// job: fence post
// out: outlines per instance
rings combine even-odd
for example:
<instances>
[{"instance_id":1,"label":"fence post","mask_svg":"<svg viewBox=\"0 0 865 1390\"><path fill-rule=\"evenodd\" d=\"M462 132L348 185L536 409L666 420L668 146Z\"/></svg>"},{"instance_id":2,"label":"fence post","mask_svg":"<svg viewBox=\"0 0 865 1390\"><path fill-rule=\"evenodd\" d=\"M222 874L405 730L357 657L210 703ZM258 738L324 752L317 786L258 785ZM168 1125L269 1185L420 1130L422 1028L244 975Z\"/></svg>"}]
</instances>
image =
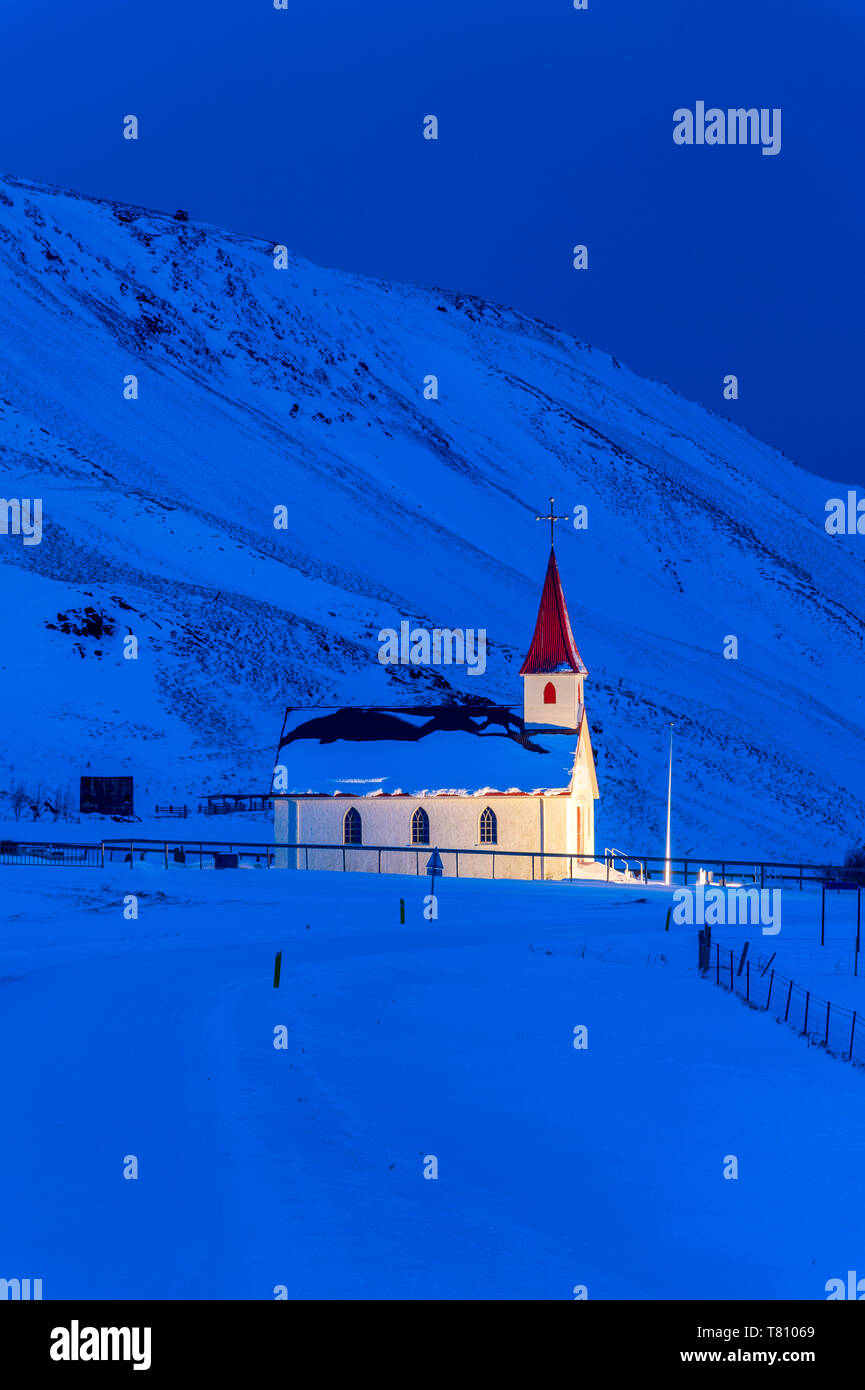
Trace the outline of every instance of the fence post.
<instances>
[{"instance_id":1,"label":"fence post","mask_svg":"<svg viewBox=\"0 0 865 1390\"><path fill-rule=\"evenodd\" d=\"M788 993L784 1018L784 1022L788 1021L793 984L792 978L789 983Z\"/></svg>"},{"instance_id":2,"label":"fence post","mask_svg":"<svg viewBox=\"0 0 865 1390\"><path fill-rule=\"evenodd\" d=\"M459 875L459 852L455 850L455 875L458 879ZM494 860L494 854L493 857Z\"/></svg>"},{"instance_id":3,"label":"fence post","mask_svg":"<svg viewBox=\"0 0 865 1390\"><path fill-rule=\"evenodd\" d=\"M750 1002L750 961L746 961L746 1002Z\"/></svg>"},{"instance_id":4,"label":"fence post","mask_svg":"<svg viewBox=\"0 0 865 1390\"><path fill-rule=\"evenodd\" d=\"M825 882L822 886L821 917L821 946L825 945L825 911L826 887Z\"/></svg>"},{"instance_id":5,"label":"fence post","mask_svg":"<svg viewBox=\"0 0 865 1390\"><path fill-rule=\"evenodd\" d=\"M305 869L308 870L309 868L308 856L309 854L309 848L308 844L305 848Z\"/></svg>"},{"instance_id":6,"label":"fence post","mask_svg":"<svg viewBox=\"0 0 865 1390\"><path fill-rule=\"evenodd\" d=\"M105 846L103 841L100 846L101 852L101 866L104 870L105 862Z\"/></svg>"},{"instance_id":7,"label":"fence post","mask_svg":"<svg viewBox=\"0 0 865 1390\"><path fill-rule=\"evenodd\" d=\"M830 1001L827 1001L826 1014L826 1024L824 1044L828 1048L830 1015Z\"/></svg>"},{"instance_id":8,"label":"fence post","mask_svg":"<svg viewBox=\"0 0 865 1390\"><path fill-rule=\"evenodd\" d=\"M377 871L380 876L381 872L381 849L379 846L378 851L378 867Z\"/></svg>"},{"instance_id":9,"label":"fence post","mask_svg":"<svg viewBox=\"0 0 865 1390\"><path fill-rule=\"evenodd\" d=\"M730 948L730 987L731 993L734 989L733 964L733 952Z\"/></svg>"},{"instance_id":10,"label":"fence post","mask_svg":"<svg viewBox=\"0 0 865 1390\"><path fill-rule=\"evenodd\" d=\"M810 998L810 990L806 990L806 997L805 1014L803 1030L803 1035L807 1034L808 1018Z\"/></svg>"},{"instance_id":11,"label":"fence post","mask_svg":"<svg viewBox=\"0 0 865 1390\"><path fill-rule=\"evenodd\" d=\"M200 861L199 865L201 871L203 868L203 846L200 841L199 852Z\"/></svg>"},{"instance_id":12,"label":"fence post","mask_svg":"<svg viewBox=\"0 0 865 1390\"><path fill-rule=\"evenodd\" d=\"M855 1028L857 1013L854 1009L851 1029L850 1042L850 1047L849 1060L853 1060L853 1052Z\"/></svg>"},{"instance_id":13,"label":"fence post","mask_svg":"<svg viewBox=\"0 0 865 1390\"><path fill-rule=\"evenodd\" d=\"M164 867L167 871L168 866L168 862L167 841L164 841Z\"/></svg>"},{"instance_id":14,"label":"fence post","mask_svg":"<svg viewBox=\"0 0 865 1390\"><path fill-rule=\"evenodd\" d=\"M716 943L716 984L719 984L720 974L720 948L719 943Z\"/></svg>"},{"instance_id":15,"label":"fence post","mask_svg":"<svg viewBox=\"0 0 865 1390\"><path fill-rule=\"evenodd\" d=\"M799 890L802 891L803 887L803 867L801 863L799 866Z\"/></svg>"},{"instance_id":16,"label":"fence post","mask_svg":"<svg viewBox=\"0 0 865 1390\"><path fill-rule=\"evenodd\" d=\"M770 1006L772 989L774 977L774 967L771 972L770 979L770 983L768 993L766 1007L767 1012Z\"/></svg>"},{"instance_id":17,"label":"fence post","mask_svg":"<svg viewBox=\"0 0 865 1390\"><path fill-rule=\"evenodd\" d=\"M606 865L606 880L609 884L610 872L610 856L608 851L605 855Z\"/></svg>"},{"instance_id":18,"label":"fence post","mask_svg":"<svg viewBox=\"0 0 865 1390\"><path fill-rule=\"evenodd\" d=\"M344 873L346 870L346 852L345 845L343 845L342 850L342 867Z\"/></svg>"}]
</instances>

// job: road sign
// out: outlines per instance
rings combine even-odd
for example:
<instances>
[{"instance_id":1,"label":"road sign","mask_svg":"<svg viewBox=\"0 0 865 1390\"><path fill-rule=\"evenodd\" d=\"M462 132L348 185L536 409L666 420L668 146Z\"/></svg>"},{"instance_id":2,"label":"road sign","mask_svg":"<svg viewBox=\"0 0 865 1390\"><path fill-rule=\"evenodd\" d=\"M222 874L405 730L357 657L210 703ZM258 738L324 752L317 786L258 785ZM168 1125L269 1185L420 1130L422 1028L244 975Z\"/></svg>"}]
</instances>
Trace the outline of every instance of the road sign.
<instances>
[{"instance_id":1,"label":"road sign","mask_svg":"<svg viewBox=\"0 0 865 1390\"><path fill-rule=\"evenodd\" d=\"M443 863L436 847L427 862L426 869L428 874L432 877L443 875Z\"/></svg>"}]
</instances>

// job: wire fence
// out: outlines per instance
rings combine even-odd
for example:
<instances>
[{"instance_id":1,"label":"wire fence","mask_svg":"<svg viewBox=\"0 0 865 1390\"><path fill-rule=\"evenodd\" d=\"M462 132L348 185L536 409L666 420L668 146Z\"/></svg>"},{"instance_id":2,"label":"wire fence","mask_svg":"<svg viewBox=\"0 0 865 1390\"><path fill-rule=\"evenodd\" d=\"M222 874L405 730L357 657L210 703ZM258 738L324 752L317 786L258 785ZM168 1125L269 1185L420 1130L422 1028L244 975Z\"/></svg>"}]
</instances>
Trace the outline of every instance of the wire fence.
<instances>
[{"instance_id":1,"label":"wire fence","mask_svg":"<svg viewBox=\"0 0 865 1390\"><path fill-rule=\"evenodd\" d=\"M865 1065L865 1028L857 1011L845 1008L819 996L767 964L761 967L747 959L748 942L736 951L713 942L709 932L701 930L699 934L698 961L700 972L716 984L737 995L752 1008L768 1012L808 1039L810 1044L823 1047L832 1055Z\"/></svg>"},{"instance_id":2,"label":"wire fence","mask_svg":"<svg viewBox=\"0 0 865 1390\"><path fill-rule=\"evenodd\" d=\"M751 963L752 969L774 964L776 968L794 976L835 975L839 976L865 974L865 965L860 969L860 953L856 952L855 940L832 939L821 945L815 931L815 939L783 936L771 939L771 946L763 943L755 947L755 953Z\"/></svg>"}]
</instances>

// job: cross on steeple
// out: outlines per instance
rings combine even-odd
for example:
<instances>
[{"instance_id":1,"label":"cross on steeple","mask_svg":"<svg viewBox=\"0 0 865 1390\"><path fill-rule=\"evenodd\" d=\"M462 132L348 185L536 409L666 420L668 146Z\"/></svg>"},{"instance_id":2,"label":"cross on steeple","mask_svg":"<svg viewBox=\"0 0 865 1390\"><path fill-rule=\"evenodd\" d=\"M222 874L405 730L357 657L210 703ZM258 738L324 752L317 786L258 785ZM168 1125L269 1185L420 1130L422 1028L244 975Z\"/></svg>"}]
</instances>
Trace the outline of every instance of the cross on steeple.
<instances>
[{"instance_id":1,"label":"cross on steeple","mask_svg":"<svg viewBox=\"0 0 865 1390\"><path fill-rule=\"evenodd\" d=\"M551 549L554 548L554 523L559 520L569 520L569 516L558 516L554 515L554 498L550 497L550 513L545 516L536 516L535 521L549 521L551 529Z\"/></svg>"}]
</instances>

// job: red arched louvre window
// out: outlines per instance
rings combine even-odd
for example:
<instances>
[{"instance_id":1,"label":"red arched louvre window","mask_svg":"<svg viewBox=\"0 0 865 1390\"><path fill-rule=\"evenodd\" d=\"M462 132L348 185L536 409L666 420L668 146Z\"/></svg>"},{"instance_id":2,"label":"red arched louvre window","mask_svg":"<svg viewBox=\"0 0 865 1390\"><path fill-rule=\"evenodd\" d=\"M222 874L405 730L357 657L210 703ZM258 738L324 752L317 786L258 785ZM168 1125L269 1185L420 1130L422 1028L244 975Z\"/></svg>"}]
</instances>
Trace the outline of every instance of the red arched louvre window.
<instances>
[{"instance_id":1,"label":"red arched louvre window","mask_svg":"<svg viewBox=\"0 0 865 1390\"><path fill-rule=\"evenodd\" d=\"M556 704L556 692L554 683L550 681L546 685L544 689L544 704Z\"/></svg>"}]
</instances>

